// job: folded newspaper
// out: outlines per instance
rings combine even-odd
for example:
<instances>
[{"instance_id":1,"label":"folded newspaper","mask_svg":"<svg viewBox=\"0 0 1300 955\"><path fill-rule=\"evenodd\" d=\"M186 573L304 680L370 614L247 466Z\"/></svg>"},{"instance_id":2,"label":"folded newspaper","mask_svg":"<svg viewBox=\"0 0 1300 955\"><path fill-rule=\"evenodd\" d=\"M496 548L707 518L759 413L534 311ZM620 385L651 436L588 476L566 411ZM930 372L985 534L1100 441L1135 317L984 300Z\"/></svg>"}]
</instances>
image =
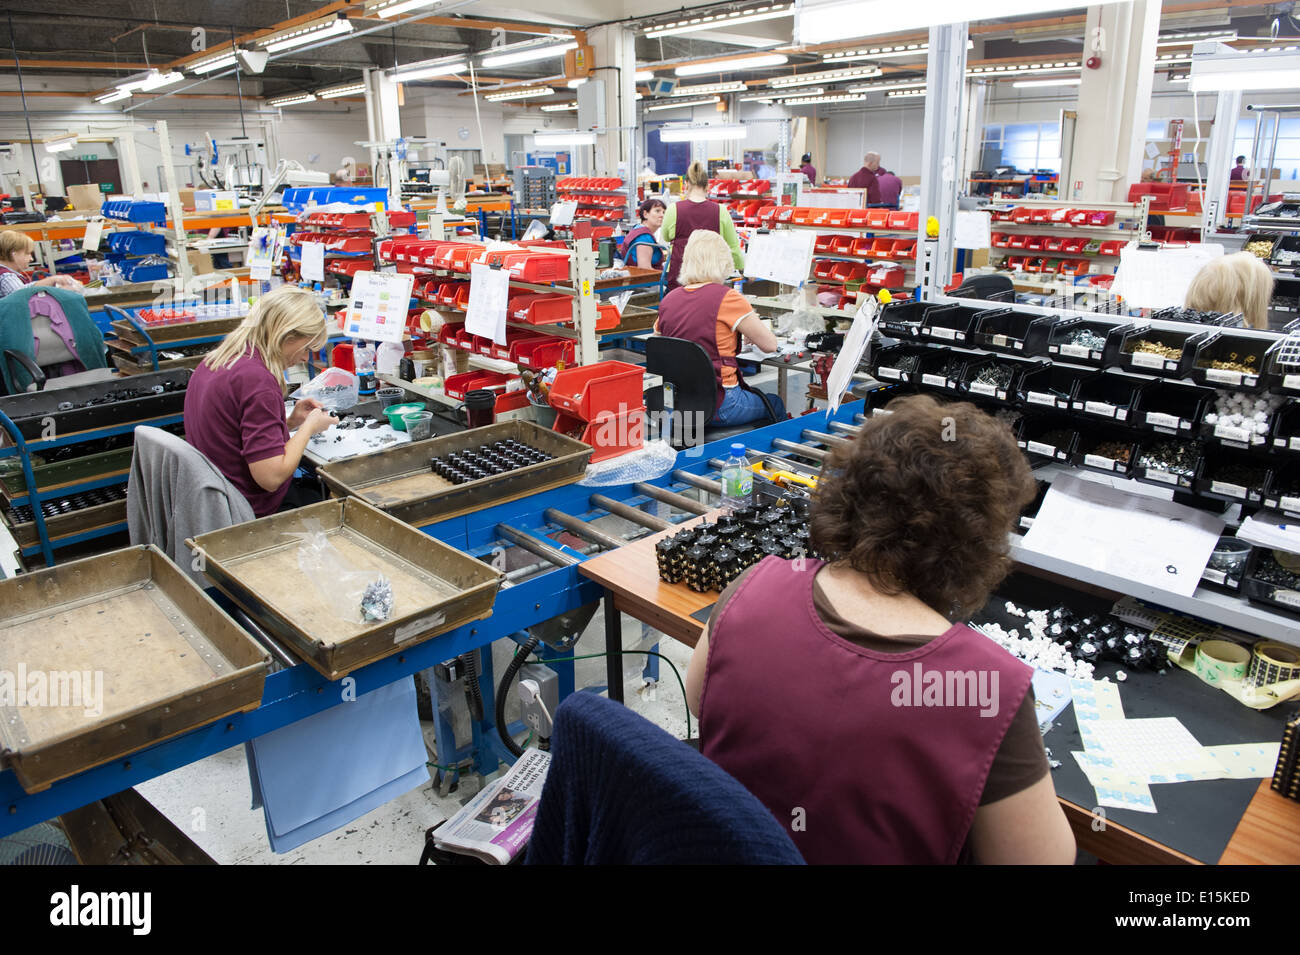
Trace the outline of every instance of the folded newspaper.
<instances>
[{"instance_id":1,"label":"folded newspaper","mask_svg":"<svg viewBox=\"0 0 1300 955\"><path fill-rule=\"evenodd\" d=\"M552 754L530 747L522 754L509 771L478 794L435 832L435 845L442 850L474 856L488 863L507 864L526 847L530 837Z\"/></svg>"}]
</instances>

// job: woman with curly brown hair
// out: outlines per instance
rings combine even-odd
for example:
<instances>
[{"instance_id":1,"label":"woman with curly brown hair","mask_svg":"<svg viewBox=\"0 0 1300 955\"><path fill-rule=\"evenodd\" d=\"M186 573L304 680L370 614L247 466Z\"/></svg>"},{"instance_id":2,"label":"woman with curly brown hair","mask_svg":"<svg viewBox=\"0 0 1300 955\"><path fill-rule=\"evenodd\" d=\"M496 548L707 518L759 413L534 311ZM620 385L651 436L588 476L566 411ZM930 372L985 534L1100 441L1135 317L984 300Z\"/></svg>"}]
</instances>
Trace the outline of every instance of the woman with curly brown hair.
<instances>
[{"instance_id":1,"label":"woman with curly brown hair","mask_svg":"<svg viewBox=\"0 0 1300 955\"><path fill-rule=\"evenodd\" d=\"M687 681L688 704L700 718L701 750L749 788L790 831L809 863L1072 863L1074 838L1055 796L1029 687L1032 670L959 621L980 608L1010 568L1007 539L1012 523L1036 491L1030 470L1007 427L969 404L940 405L927 395L892 401L889 414L871 418L853 444L826 461L810 520L814 547L830 561L766 559L731 584L720 598L693 655Z\"/></svg>"}]
</instances>

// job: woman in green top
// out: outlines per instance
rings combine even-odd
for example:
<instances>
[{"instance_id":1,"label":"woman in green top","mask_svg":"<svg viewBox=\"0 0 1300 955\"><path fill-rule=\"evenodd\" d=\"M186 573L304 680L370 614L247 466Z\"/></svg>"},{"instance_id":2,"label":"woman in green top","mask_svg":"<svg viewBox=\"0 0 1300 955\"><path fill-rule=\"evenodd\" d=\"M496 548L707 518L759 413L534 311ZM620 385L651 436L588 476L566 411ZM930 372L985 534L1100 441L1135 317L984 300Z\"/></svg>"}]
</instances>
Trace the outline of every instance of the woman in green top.
<instances>
[{"instance_id":1,"label":"woman in green top","mask_svg":"<svg viewBox=\"0 0 1300 955\"><path fill-rule=\"evenodd\" d=\"M673 244L665 292L678 288L677 280L687 242L694 231L705 230L719 233L731 249L732 258L737 270L743 270L744 260L735 229L728 209L707 199L708 175L704 166L697 161L691 163L686 174L687 191L681 200L672 204L666 211L661 229L663 239Z\"/></svg>"}]
</instances>

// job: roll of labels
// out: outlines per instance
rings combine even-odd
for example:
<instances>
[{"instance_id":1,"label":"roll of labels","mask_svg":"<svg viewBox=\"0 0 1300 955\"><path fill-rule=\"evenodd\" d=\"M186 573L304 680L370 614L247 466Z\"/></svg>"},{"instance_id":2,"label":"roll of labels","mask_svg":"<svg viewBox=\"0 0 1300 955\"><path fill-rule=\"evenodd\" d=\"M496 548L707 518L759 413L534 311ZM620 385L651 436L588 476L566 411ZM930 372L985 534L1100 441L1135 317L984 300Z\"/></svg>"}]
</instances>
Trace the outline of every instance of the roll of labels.
<instances>
[{"instance_id":1,"label":"roll of labels","mask_svg":"<svg viewBox=\"0 0 1300 955\"><path fill-rule=\"evenodd\" d=\"M1263 709L1300 695L1300 650L1278 642L1262 641L1249 648L1234 642L1218 639L1208 639L1197 642L1188 641L1182 648L1170 647L1169 657L1179 666L1196 674L1203 682L1221 689L1244 705L1256 709Z\"/></svg>"}]
</instances>

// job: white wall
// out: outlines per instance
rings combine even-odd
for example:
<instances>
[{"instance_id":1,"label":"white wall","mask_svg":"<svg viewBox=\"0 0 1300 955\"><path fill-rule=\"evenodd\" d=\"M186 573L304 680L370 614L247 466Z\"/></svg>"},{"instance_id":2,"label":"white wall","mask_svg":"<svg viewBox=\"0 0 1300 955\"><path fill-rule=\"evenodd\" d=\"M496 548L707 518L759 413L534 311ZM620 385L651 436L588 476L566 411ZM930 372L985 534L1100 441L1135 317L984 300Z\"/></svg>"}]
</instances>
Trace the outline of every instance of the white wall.
<instances>
[{"instance_id":1,"label":"white wall","mask_svg":"<svg viewBox=\"0 0 1300 955\"><path fill-rule=\"evenodd\" d=\"M881 153L881 165L902 178L920 176L922 158L923 101L918 99L905 106L872 106L859 110L815 111L809 108L801 109L804 114L828 117L827 156L813 158L821 177L848 177L862 167L864 154L869 151Z\"/></svg>"}]
</instances>

